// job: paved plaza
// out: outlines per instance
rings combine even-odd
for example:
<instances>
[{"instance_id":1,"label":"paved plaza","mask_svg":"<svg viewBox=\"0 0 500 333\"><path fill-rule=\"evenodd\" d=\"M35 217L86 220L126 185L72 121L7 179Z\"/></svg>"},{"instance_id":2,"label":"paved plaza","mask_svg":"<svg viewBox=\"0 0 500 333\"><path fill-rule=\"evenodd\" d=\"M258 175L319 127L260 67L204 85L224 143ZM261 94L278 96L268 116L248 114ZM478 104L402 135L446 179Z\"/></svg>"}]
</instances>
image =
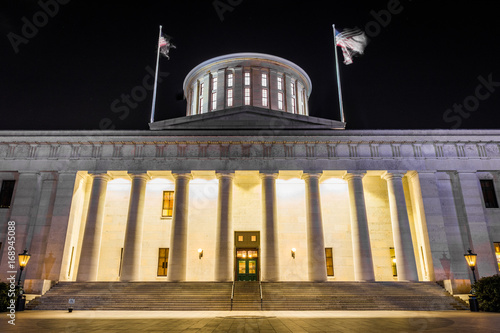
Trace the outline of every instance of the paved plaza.
<instances>
[{"instance_id":1,"label":"paved plaza","mask_svg":"<svg viewBox=\"0 0 500 333\"><path fill-rule=\"evenodd\" d=\"M455 333L466 332L500 332L500 313L472 313L468 311L438 311L434 312L390 311L241 311L97 311L76 311L72 313L65 311L24 311L16 314L16 326L11 326L5 313L0 324L0 332L59 332L170 332L226 332L245 333L312 332L451 332Z\"/></svg>"}]
</instances>

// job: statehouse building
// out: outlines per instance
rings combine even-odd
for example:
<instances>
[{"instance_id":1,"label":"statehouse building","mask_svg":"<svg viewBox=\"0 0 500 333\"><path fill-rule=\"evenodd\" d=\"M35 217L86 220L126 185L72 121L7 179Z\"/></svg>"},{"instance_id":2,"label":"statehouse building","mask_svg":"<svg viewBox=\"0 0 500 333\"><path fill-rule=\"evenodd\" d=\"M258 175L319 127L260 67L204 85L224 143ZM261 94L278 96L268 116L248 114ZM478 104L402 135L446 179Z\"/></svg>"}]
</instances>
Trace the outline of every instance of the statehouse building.
<instances>
[{"instance_id":1,"label":"statehouse building","mask_svg":"<svg viewBox=\"0 0 500 333\"><path fill-rule=\"evenodd\" d=\"M9 272L7 222L15 221L16 254L27 248L32 257L22 275L27 293L42 294L57 283L68 282L230 282L235 281L328 283L385 281L396 283L440 281L449 292L470 288L471 272L463 257L469 248L477 254L477 278L500 273L500 130L348 130L343 122L311 116L308 101L313 85L306 72L297 65L281 57L256 53L236 53L213 58L198 65L187 74L183 87L187 105L186 116L153 122L148 130L24 131L0 131L0 280L5 281Z\"/></svg>"}]
</instances>

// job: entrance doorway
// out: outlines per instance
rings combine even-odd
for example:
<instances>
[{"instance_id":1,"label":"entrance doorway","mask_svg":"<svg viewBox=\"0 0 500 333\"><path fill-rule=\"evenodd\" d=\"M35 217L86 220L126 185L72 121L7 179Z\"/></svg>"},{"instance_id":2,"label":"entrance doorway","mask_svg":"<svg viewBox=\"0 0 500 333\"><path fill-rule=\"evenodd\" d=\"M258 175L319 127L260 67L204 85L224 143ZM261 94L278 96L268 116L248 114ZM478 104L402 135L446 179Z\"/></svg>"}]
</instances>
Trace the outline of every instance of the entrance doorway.
<instances>
[{"instance_id":1,"label":"entrance doorway","mask_svg":"<svg viewBox=\"0 0 500 333\"><path fill-rule=\"evenodd\" d=\"M235 281L259 281L259 257L260 233L257 231L235 231Z\"/></svg>"},{"instance_id":2,"label":"entrance doorway","mask_svg":"<svg viewBox=\"0 0 500 333\"><path fill-rule=\"evenodd\" d=\"M236 272L236 281L258 281L258 249L237 249L236 254L237 269Z\"/></svg>"}]
</instances>

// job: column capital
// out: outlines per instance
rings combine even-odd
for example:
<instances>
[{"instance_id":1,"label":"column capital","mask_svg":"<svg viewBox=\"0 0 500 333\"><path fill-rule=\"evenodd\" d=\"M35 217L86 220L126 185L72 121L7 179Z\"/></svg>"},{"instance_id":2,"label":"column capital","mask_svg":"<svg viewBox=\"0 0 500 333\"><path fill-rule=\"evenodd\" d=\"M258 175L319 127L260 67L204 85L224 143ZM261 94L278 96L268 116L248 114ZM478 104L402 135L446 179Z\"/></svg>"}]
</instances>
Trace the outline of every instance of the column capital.
<instances>
[{"instance_id":1,"label":"column capital","mask_svg":"<svg viewBox=\"0 0 500 333\"><path fill-rule=\"evenodd\" d=\"M114 179L109 175L110 174L98 172L92 173L89 172L88 175L93 179L97 179L107 181Z\"/></svg>"},{"instance_id":2,"label":"column capital","mask_svg":"<svg viewBox=\"0 0 500 333\"><path fill-rule=\"evenodd\" d=\"M216 174L215 174L217 179L226 178L230 179L234 179L235 176L234 172L226 171L222 171L220 172L216 172Z\"/></svg>"},{"instance_id":3,"label":"column capital","mask_svg":"<svg viewBox=\"0 0 500 333\"><path fill-rule=\"evenodd\" d=\"M343 177L343 179L348 181L355 178L363 179L366 174L365 172L357 171L347 171L347 172Z\"/></svg>"},{"instance_id":4,"label":"column capital","mask_svg":"<svg viewBox=\"0 0 500 333\"><path fill-rule=\"evenodd\" d=\"M175 179L180 179L178 178L190 180L193 179L193 175L190 173L182 172L184 173L176 173L172 172L172 177Z\"/></svg>"},{"instance_id":5,"label":"column capital","mask_svg":"<svg viewBox=\"0 0 500 333\"><path fill-rule=\"evenodd\" d=\"M277 179L279 175L278 173L270 172L260 172L259 175L260 178L263 179Z\"/></svg>"},{"instance_id":6,"label":"column capital","mask_svg":"<svg viewBox=\"0 0 500 333\"><path fill-rule=\"evenodd\" d=\"M392 171L385 171L381 176L381 178L388 181L389 180L396 178L402 179L405 175L405 173L404 172Z\"/></svg>"},{"instance_id":7,"label":"column capital","mask_svg":"<svg viewBox=\"0 0 500 333\"><path fill-rule=\"evenodd\" d=\"M304 181L309 181L311 179L315 179L319 180L319 178L323 176L323 173L321 172L310 172L306 173L303 173L301 177L301 179L306 180Z\"/></svg>"},{"instance_id":8,"label":"column capital","mask_svg":"<svg viewBox=\"0 0 500 333\"><path fill-rule=\"evenodd\" d=\"M151 179L151 176L149 174L140 172L129 172L128 175L129 176L131 180L138 179L142 179L147 181Z\"/></svg>"}]
</instances>

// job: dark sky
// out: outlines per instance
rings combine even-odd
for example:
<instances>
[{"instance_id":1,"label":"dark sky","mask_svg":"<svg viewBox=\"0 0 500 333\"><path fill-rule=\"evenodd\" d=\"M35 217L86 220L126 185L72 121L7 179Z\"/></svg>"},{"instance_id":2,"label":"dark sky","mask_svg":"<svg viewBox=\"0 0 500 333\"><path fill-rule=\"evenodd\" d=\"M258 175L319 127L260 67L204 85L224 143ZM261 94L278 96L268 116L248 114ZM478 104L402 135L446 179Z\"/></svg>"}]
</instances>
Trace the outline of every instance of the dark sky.
<instances>
[{"instance_id":1,"label":"dark sky","mask_svg":"<svg viewBox=\"0 0 500 333\"><path fill-rule=\"evenodd\" d=\"M310 116L339 120L337 89L335 78L332 23L340 29L358 27L372 35L364 55L348 66L340 64L347 129L369 129L500 128L500 30L498 1L269 1L254 0L178 1L114 1L44 0L37 1L3 0L0 9L1 32L0 129L148 129L152 96L151 88L145 96L137 96L124 111L116 112L118 106L123 106L122 96L149 86L156 63L156 46L160 24L178 48L171 51L171 59L160 59L162 81L158 87L156 120L185 116L186 101L182 99L182 83L188 72L202 61L224 54L240 52L257 52L275 55L296 63L308 73L313 83L310 105Z\"/></svg>"}]
</instances>

